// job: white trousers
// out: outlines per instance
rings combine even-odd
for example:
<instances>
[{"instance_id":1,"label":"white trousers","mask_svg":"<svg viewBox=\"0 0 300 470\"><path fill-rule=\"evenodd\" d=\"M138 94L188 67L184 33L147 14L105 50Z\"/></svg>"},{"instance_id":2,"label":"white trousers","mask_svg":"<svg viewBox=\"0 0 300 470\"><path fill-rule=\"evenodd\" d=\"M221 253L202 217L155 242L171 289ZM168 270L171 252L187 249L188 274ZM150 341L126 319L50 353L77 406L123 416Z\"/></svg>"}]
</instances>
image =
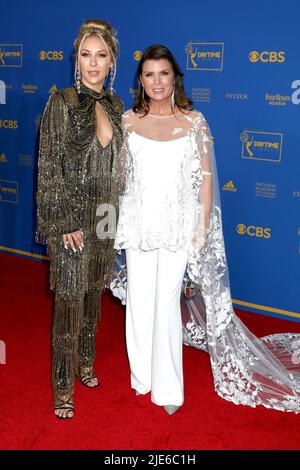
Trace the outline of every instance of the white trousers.
<instances>
[{"instance_id":1,"label":"white trousers","mask_svg":"<svg viewBox=\"0 0 300 470\"><path fill-rule=\"evenodd\" d=\"M131 374L131 386L143 395L151 390L151 399L155 404L163 406L171 404L179 406L183 404L182 338L182 326L180 306L180 296L183 277L187 262L187 253L183 251L172 252L165 249L158 249L151 251L143 251L131 249L126 249L127 276L126 338Z\"/></svg>"}]
</instances>

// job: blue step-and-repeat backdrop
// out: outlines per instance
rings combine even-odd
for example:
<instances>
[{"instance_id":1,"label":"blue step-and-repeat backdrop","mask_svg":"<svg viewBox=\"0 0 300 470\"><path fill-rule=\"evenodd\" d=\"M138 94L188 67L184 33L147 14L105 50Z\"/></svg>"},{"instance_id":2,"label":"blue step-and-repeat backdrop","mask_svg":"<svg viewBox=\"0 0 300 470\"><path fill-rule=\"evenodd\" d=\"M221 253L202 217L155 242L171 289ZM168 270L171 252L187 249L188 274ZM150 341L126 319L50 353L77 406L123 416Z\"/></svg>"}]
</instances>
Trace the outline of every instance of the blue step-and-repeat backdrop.
<instances>
[{"instance_id":1,"label":"blue step-and-repeat backdrop","mask_svg":"<svg viewBox=\"0 0 300 470\"><path fill-rule=\"evenodd\" d=\"M300 243L300 1L288 0L279 4L270 0L235 1L169 0L118 0L26 1L16 0L2 4L0 15L0 251L45 260L45 250L34 241L36 209L37 139L39 121L49 95L58 88L69 86L73 81L73 41L82 22L90 17L106 19L117 29L121 48L116 85L117 91L129 109L136 88L135 73L141 53L150 44L161 43L170 48L176 57L185 75L185 87L196 108L202 112L208 121L215 139L223 212L224 231L234 304L238 307L255 312L300 321L299 289Z\"/></svg>"}]
</instances>

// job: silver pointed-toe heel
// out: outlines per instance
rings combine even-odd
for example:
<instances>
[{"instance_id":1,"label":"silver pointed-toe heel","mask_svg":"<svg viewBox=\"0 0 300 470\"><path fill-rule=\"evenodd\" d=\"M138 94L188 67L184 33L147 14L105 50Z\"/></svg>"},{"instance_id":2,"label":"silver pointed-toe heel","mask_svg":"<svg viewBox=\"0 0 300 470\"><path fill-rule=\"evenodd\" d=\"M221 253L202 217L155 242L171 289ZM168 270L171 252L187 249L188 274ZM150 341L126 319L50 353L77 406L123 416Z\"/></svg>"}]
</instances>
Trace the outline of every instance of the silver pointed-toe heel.
<instances>
[{"instance_id":1,"label":"silver pointed-toe heel","mask_svg":"<svg viewBox=\"0 0 300 470\"><path fill-rule=\"evenodd\" d=\"M168 415L171 415L175 413L180 407L181 406L171 405L167 405L163 407L165 408L164 409Z\"/></svg>"}]
</instances>

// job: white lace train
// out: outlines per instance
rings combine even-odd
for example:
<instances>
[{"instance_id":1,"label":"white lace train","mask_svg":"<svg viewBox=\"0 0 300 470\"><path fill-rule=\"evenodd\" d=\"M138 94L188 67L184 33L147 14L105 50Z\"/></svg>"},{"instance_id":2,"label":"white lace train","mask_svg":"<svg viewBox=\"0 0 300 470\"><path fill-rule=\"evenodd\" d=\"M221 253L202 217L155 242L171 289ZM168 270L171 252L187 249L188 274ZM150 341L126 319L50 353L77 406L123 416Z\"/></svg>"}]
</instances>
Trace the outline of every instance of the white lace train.
<instances>
[{"instance_id":1,"label":"white lace train","mask_svg":"<svg viewBox=\"0 0 300 470\"><path fill-rule=\"evenodd\" d=\"M190 183L194 192L196 208L199 215L199 223L198 238L194 239L189 248L189 258L183 287L182 304L183 342L209 353L215 389L219 396L236 404L243 404L253 407L260 405L282 411L300 413L300 335L290 333L271 335L261 338L254 336L235 314L232 305L227 264L222 229L222 222L217 171L213 147L213 142L208 125L202 115L194 112L192 116L185 116L190 125L186 127L190 142L188 151L191 161ZM126 302L126 265L123 251L117 254L115 276L110 286L114 295L121 299L123 304ZM131 130L125 123L125 141L121 158L121 162L128 185L134 184L133 170L128 143L128 136ZM209 202L210 206L210 224L209 231L205 231L201 223L203 208ZM212 198L206 188L207 175L213 175Z\"/></svg>"}]
</instances>

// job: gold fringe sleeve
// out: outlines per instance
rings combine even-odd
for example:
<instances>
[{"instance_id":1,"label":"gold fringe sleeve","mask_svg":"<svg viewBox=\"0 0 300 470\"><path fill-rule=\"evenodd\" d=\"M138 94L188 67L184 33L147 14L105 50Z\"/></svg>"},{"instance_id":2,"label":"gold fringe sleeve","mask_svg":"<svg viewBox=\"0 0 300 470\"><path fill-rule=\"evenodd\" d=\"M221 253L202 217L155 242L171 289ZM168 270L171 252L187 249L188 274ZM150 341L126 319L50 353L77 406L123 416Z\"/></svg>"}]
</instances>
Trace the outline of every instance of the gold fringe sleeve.
<instances>
[{"instance_id":1,"label":"gold fringe sleeve","mask_svg":"<svg viewBox=\"0 0 300 470\"><path fill-rule=\"evenodd\" d=\"M68 196L64 178L64 141L66 136L67 122L68 116L65 102L62 96L58 93L54 93L49 99L42 118L40 132L39 158L38 165L38 190L37 197L38 207L36 240L41 243L48 243L60 241L62 234L72 232L81 228L80 222L75 216L72 210L72 202Z\"/></svg>"}]
</instances>

